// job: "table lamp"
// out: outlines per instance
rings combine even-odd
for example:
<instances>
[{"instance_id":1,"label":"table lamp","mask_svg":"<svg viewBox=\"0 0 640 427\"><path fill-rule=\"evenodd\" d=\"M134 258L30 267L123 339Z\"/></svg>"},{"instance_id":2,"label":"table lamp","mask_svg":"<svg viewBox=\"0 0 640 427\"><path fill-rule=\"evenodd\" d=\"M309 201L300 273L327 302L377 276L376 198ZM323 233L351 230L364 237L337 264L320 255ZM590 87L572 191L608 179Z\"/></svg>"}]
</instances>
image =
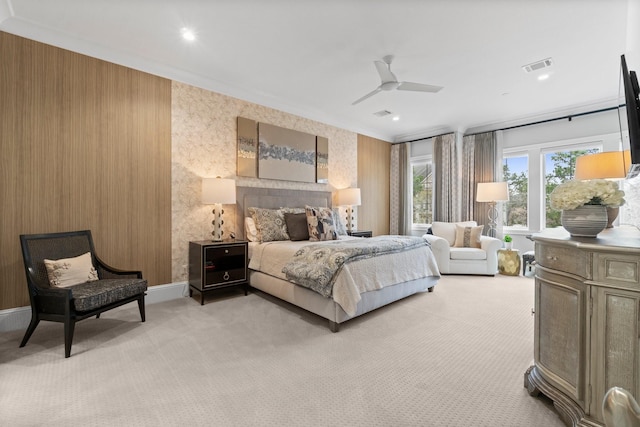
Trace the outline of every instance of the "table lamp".
<instances>
[{"instance_id":1,"label":"table lamp","mask_svg":"<svg viewBox=\"0 0 640 427\"><path fill-rule=\"evenodd\" d=\"M359 206L361 203L361 193L360 188L346 188L338 191L337 196L337 204L340 206L347 206L347 228L348 232L352 232L353 216L352 206Z\"/></svg>"},{"instance_id":2,"label":"table lamp","mask_svg":"<svg viewBox=\"0 0 640 427\"><path fill-rule=\"evenodd\" d=\"M631 165L631 161L630 150L623 151L603 152L583 155L576 158L575 175L575 179L582 180L600 179L621 180L625 178ZM613 228L613 223L619 214L619 208L611 208L607 207L608 221L607 228Z\"/></svg>"},{"instance_id":3,"label":"table lamp","mask_svg":"<svg viewBox=\"0 0 640 427\"><path fill-rule=\"evenodd\" d=\"M223 229L222 231L223 219L223 213L222 204L236 204L236 191L235 180L231 179L223 179L219 177L215 178L202 178L202 204L214 204L213 211L214 218L212 222L213 226L213 237L212 241L222 241Z\"/></svg>"},{"instance_id":4,"label":"table lamp","mask_svg":"<svg viewBox=\"0 0 640 427\"><path fill-rule=\"evenodd\" d=\"M499 201L508 201L509 197L508 186L507 182L486 182L477 184L476 201L479 202L485 202L489 203L489 206L487 214L488 218L488 231L487 236L496 237L497 232L496 227L497 225L498 211L495 204Z\"/></svg>"}]
</instances>

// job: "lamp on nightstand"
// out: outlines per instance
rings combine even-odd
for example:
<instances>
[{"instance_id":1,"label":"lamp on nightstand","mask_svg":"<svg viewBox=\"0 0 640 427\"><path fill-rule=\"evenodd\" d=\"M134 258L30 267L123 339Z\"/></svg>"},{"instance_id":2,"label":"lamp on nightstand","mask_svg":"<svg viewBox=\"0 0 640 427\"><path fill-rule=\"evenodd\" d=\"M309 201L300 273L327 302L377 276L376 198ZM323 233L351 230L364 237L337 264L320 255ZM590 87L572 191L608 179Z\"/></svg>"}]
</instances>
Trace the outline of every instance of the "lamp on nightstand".
<instances>
[{"instance_id":1,"label":"lamp on nightstand","mask_svg":"<svg viewBox=\"0 0 640 427\"><path fill-rule=\"evenodd\" d=\"M508 201L509 199L508 187L507 182L487 182L483 183L478 183L477 185L476 202L489 202L488 214L488 231L487 235L491 237L496 237L497 232L496 231L498 212L496 206L496 202L501 201Z\"/></svg>"},{"instance_id":2,"label":"lamp on nightstand","mask_svg":"<svg viewBox=\"0 0 640 427\"><path fill-rule=\"evenodd\" d=\"M338 190L337 197L337 204L340 206L347 206L347 227L348 233L352 231L353 212L352 209L353 206L359 206L361 203L361 193L360 188L347 188Z\"/></svg>"},{"instance_id":3,"label":"lamp on nightstand","mask_svg":"<svg viewBox=\"0 0 640 427\"><path fill-rule=\"evenodd\" d=\"M203 178L202 183L202 204L214 204L213 211L214 219L212 222L214 228L212 233L213 237L212 241L222 241L223 229L222 231L223 219L223 213L222 204L236 204L236 191L235 180L231 179L223 179L218 177L216 178Z\"/></svg>"}]
</instances>

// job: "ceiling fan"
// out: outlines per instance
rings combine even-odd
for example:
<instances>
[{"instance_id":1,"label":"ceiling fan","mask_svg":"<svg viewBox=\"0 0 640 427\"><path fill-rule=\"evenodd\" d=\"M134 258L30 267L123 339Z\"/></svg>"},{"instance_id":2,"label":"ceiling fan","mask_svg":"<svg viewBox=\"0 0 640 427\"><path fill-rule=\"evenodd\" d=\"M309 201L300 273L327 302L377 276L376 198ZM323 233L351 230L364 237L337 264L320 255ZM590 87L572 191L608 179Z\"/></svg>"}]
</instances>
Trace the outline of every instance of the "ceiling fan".
<instances>
[{"instance_id":1,"label":"ceiling fan","mask_svg":"<svg viewBox=\"0 0 640 427\"><path fill-rule=\"evenodd\" d=\"M363 101L381 91L400 90L435 93L441 90L444 87L418 83L408 82L399 82L396 76L391 72L390 67L393 57L392 55L388 55L382 58L382 61L374 61L374 63L381 79L381 84L376 89L353 102L352 105L355 105Z\"/></svg>"}]
</instances>

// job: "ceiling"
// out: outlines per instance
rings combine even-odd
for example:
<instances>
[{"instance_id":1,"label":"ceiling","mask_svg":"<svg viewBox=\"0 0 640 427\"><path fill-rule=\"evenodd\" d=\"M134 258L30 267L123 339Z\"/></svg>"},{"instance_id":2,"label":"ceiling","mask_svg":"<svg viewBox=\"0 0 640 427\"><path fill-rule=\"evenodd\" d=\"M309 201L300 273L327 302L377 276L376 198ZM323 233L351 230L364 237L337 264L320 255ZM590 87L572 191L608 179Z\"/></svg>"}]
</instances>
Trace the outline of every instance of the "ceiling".
<instances>
[{"instance_id":1,"label":"ceiling","mask_svg":"<svg viewBox=\"0 0 640 427\"><path fill-rule=\"evenodd\" d=\"M619 56L627 50L627 9L629 0L450 0L446 1L414 0L200 0L0 0L0 30L8 32L200 87L388 141L404 141L451 131L474 131L618 105ZM439 93L384 91L354 106L352 102L376 88L381 81L372 62L393 54L392 70L400 80L444 86ZM554 65L543 70L525 74L521 66L550 57ZM180 36L184 26L196 32L196 41L188 42ZM374 113L387 109L393 115L378 117ZM537 78L544 70L551 77L541 82Z\"/></svg>"}]
</instances>

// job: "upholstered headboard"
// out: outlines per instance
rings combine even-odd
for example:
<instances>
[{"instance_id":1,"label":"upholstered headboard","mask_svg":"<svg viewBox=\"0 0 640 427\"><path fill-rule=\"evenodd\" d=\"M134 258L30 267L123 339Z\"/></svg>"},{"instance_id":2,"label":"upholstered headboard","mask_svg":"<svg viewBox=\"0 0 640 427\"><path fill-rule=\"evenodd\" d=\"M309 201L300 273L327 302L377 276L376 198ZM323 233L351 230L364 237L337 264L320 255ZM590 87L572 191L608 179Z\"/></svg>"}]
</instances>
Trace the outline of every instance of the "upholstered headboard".
<instances>
[{"instance_id":1,"label":"upholstered headboard","mask_svg":"<svg viewBox=\"0 0 640 427\"><path fill-rule=\"evenodd\" d=\"M236 190L236 237L240 239L245 239L244 219L248 214L248 207L256 207L272 209L276 209L282 207L305 207L305 205L324 207L332 207L332 193L327 191L313 191L249 187L237 187Z\"/></svg>"}]
</instances>

